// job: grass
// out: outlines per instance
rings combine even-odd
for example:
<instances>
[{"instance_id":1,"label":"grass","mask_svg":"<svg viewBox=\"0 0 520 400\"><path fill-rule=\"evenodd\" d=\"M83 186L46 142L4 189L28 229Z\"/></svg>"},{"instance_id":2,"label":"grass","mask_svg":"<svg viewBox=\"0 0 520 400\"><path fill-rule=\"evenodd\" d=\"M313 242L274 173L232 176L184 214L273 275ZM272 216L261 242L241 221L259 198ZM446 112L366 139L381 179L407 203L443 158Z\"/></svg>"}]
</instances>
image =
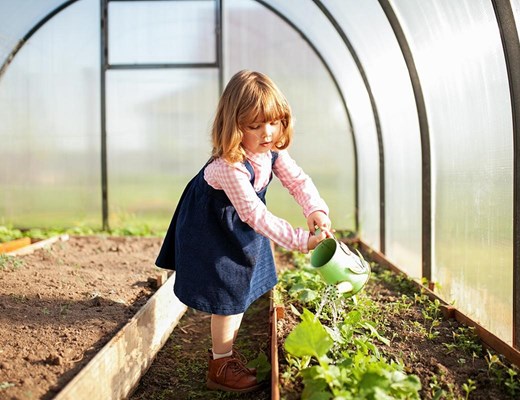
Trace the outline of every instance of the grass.
<instances>
[{"instance_id":1,"label":"grass","mask_svg":"<svg viewBox=\"0 0 520 400\"><path fill-rule=\"evenodd\" d=\"M134 221L121 227L116 227L108 230L82 225L66 228L37 228L24 230L7 226L0 226L0 242L6 242L23 237L28 237L36 239L43 239L62 234L83 235L100 235L123 236L156 237L161 237L165 235L165 230L159 230L152 228L149 224ZM0 260L0 269L2 264Z\"/></svg>"}]
</instances>

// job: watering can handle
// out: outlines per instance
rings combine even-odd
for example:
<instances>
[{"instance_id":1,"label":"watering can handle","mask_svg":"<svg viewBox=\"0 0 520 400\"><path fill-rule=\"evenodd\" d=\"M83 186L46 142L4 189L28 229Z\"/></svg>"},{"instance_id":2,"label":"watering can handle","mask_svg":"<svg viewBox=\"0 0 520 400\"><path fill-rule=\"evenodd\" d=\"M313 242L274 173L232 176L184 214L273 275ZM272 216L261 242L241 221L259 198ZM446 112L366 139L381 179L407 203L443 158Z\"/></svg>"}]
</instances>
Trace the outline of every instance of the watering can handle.
<instances>
[{"instance_id":1,"label":"watering can handle","mask_svg":"<svg viewBox=\"0 0 520 400\"><path fill-rule=\"evenodd\" d=\"M335 239L339 246L346 255L351 255L352 253L351 251L346 244L336 239ZM317 235L318 235L321 233L321 229L317 226L315 226L315 230L314 234Z\"/></svg>"},{"instance_id":2,"label":"watering can handle","mask_svg":"<svg viewBox=\"0 0 520 400\"><path fill-rule=\"evenodd\" d=\"M350 255L353 253L351 251L346 244L340 241L338 241L340 247L343 251L345 254Z\"/></svg>"}]
</instances>

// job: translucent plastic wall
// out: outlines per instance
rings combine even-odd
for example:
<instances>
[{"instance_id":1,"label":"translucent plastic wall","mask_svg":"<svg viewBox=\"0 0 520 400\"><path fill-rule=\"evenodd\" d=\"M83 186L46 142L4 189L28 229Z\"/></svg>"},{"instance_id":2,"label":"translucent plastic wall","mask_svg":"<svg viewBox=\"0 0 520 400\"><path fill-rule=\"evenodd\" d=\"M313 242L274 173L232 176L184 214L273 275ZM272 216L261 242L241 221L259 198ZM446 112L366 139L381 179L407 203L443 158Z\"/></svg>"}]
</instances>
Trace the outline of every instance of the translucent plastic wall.
<instances>
[{"instance_id":1,"label":"translucent plastic wall","mask_svg":"<svg viewBox=\"0 0 520 400\"><path fill-rule=\"evenodd\" d=\"M21 39L30 31L53 10L59 8L62 4L67 2L67 0L19 0L15 1L7 0L1 0L2 11L0 14L0 65L2 65L8 57L13 49L17 47Z\"/></svg>"},{"instance_id":2,"label":"translucent plastic wall","mask_svg":"<svg viewBox=\"0 0 520 400\"><path fill-rule=\"evenodd\" d=\"M365 0L362 8L356 0L346 1L322 1L351 42L367 80L367 89L371 91L374 99L373 109L376 114L382 139L379 150L383 152L384 222L384 249L386 256L411 276L420 279L422 272L421 225L421 152L420 135L415 102L409 75L400 49L395 36L377 0ZM375 134L372 130L360 129L355 131L358 137ZM372 152L368 161L373 167L377 167L376 157ZM376 195L373 182L367 189L367 195ZM361 228L370 221L363 216L361 220ZM371 143L371 152L378 146ZM371 207L370 212L375 214L375 209ZM354 103L356 98L348 103Z\"/></svg>"},{"instance_id":3,"label":"translucent plastic wall","mask_svg":"<svg viewBox=\"0 0 520 400\"><path fill-rule=\"evenodd\" d=\"M325 62L331 70L346 101L352 123L357 154L358 195L359 233L378 250L380 245L379 204L379 163L376 128L369 97L358 68L351 54L338 33L331 24L329 19L321 12L316 3L310 0L291 0L289 1L270 1L266 2L296 26L303 31L308 38L318 49ZM343 160L347 160L351 156L347 154Z\"/></svg>"},{"instance_id":4,"label":"translucent plastic wall","mask_svg":"<svg viewBox=\"0 0 520 400\"><path fill-rule=\"evenodd\" d=\"M47 226L68 226L82 223L99 224L101 198L99 194L100 183L99 60L99 2L95 0L85 0L74 4L55 16L50 23L44 25L20 50L0 79L0 223L12 223L24 227Z\"/></svg>"},{"instance_id":5,"label":"translucent plastic wall","mask_svg":"<svg viewBox=\"0 0 520 400\"><path fill-rule=\"evenodd\" d=\"M202 1L108 2L108 59L109 69L106 74L106 125L109 223L111 227L142 221L154 227L166 227L184 186L209 158L211 151L210 136L211 120L219 95L218 69L214 67L200 68L204 64L216 64L216 42L215 22L217 15L216 2Z\"/></svg>"},{"instance_id":6,"label":"translucent plastic wall","mask_svg":"<svg viewBox=\"0 0 520 400\"><path fill-rule=\"evenodd\" d=\"M224 3L224 72L225 81L237 71L245 68L265 72L278 84L290 102L295 118L295 132L294 141L289 150L292 156L313 179L330 207L335 226L339 228L355 229L354 183L355 177L355 164L352 137L345 108L329 74L316 54L291 25L284 21L280 15L255 1L229 0ZM296 226L307 226L301 211L285 190L275 179L268 193L269 208L276 214L290 221ZM254 29L260 20L262 30Z\"/></svg>"},{"instance_id":7,"label":"translucent plastic wall","mask_svg":"<svg viewBox=\"0 0 520 400\"><path fill-rule=\"evenodd\" d=\"M489 1L406 1L398 0L393 2L413 52L426 103L430 130L432 177L432 245L433 249L432 280L439 283L439 291L444 298L454 301L456 306L511 343L513 279L512 246L513 211L512 194L512 121L508 79L501 39L492 5Z\"/></svg>"},{"instance_id":8,"label":"translucent plastic wall","mask_svg":"<svg viewBox=\"0 0 520 400\"><path fill-rule=\"evenodd\" d=\"M211 151L210 130L220 90L233 73L244 68L257 69L270 75L286 94L294 110L296 121L296 139L291 154L313 178L329 204L338 229L355 230L355 158L350 126L344 102L333 78L315 50L275 11L255 1L229 1L221 3L213 0L181 1L113 1L79 0L71 5L63 2L27 3L28 12L2 4L6 14L19 14L18 32L13 32L12 44L5 43L5 55L12 51L11 46L39 21L45 22L15 56L0 80L0 94L8 106L2 108L8 122L1 127L6 143L19 141L22 154L15 160L12 147L5 147L9 155L0 160L3 175L0 182L5 188L0 210L4 223L25 226L51 226L100 225L106 212L110 228L143 222L155 228L166 228L177 201L186 183L208 159ZM67 143L75 133L70 130L49 132L39 112L46 110L41 107L27 109L27 104L34 103L37 87L50 79L64 80L48 91L42 90L41 101L57 115L56 124L72 121L75 131L88 131L89 143L77 143L77 152L86 154L73 158L75 165L70 165L71 155L59 152L60 145L54 146L44 157L38 140L47 143L58 134L60 143ZM268 199L272 211L299 226L306 226L301 212L281 186L274 183ZM39 41L52 48L61 48L60 36L66 37L69 48L61 50L61 54L39 52L41 60L28 59L26 55ZM36 184L34 176L19 183L13 172L16 168L27 173L33 165L48 181ZM30 64L37 74L29 84L21 63ZM62 62L70 67L70 80L56 66ZM105 5L107 22L106 32L99 28ZM77 16L65 26L58 27L60 21L70 14ZM51 164L60 170L60 183L51 174ZM89 73L79 64L84 57L93 68ZM88 96L76 88L80 80L89 89ZM260 31L250 28L261 19L265 28ZM59 85L74 94L54 94ZM22 125L12 114L28 117ZM80 20L86 6L92 15ZM48 30L57 30L56 36L50 37L44 33ZM217 23L222 24L222 36L218 36ZM71 110L76 100L82 104ZM89 46L89 52L83 52L82 46ZM18 104L13 103L12 96L18 97ZM91 181L85 182L81 175L86 175ZM78 73L83 79L73 79Z\"/></svg>"}]
</instances>

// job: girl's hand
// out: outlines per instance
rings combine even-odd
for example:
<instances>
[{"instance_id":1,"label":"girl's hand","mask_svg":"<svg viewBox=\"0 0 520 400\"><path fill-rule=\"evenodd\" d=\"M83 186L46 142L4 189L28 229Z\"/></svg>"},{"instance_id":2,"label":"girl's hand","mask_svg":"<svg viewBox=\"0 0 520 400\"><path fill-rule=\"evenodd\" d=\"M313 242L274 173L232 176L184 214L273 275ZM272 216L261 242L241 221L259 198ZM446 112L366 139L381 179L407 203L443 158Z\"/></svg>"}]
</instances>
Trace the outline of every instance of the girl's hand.
<instances>
[{"instance_id":1,"label":"girl's hand","mask_svg":"<svg viewBox=\"0 0 520 400\"><path fill-rule=\"evenodd\" d=\"M321 211L316 211L307 216L307 221L311 234L308 241L308 250L313 250L321 241L325 239L334 237L331 231L331 222L329 218L326 214Z\"/></svg>"},{"instance_id":2,"label":"girl's hand","mask_svg":"<svg viewBox=\"0 0 520 400\"><path fill-rule=\"evenodd\" d=\"M321 211L315 211L307 216L307 222L310 232L314 234L315 230L319 228L323 232L330 232L331 228L331 221L325 213Z\"/></svg>"},{"instance_id":3,"label":"girl's hand","mask_svg":"<svg viewBox=\"0 0 520 400\"><path fill-rule=\"evenodd\" d=\"M308 251L312 250L317 247L318 244L324 239L333 237L332 233L329 231L320 231L322 232L317 232L314 234L311 233L309 236L308 245Z\"/></svg>"}]
</instances>

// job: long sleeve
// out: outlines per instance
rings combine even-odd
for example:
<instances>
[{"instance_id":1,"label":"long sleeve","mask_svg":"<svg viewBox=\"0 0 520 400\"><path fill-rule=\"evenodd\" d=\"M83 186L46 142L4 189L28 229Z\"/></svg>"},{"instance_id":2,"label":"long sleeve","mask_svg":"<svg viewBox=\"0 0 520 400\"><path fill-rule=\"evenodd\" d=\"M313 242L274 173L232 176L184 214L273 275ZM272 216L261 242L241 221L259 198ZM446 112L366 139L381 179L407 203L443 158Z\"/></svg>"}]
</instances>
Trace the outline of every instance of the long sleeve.
<instances>
[{"instance_id":1,"label":"long sleeve","mask_svg":"<svg viewBox=\"0 0 520 400\"><path fill-rule=\"evenodd\" d=\"M251 157L250 161L255 171L255 187L250 184L250 174L242 163L229 164L219 158L205 168L205 178L206 182L215 189L224 191L236 210L240 219L249 225L257 232L267 237L281 246L291 250L297 250L304 253L308 252L308 240L310 232L301 228L294 229L289 222L272 214L256 194L255 189L259 190L268 183L271 170L271 157L266 155ZM328 209L317 193L316 189L308 177L302 172L298 172L298 167L290 163L291 158L287 154L288 160L278 165L280 161L280 155L275 163L277 174L284 176L282 182L302 207L306 216L317 208L327 213ZM297 181L291 185L291 180Z\"/></svg>"},{"instance_id":2,"label":"long sleeve","mask_svg":"<svg viewBox=\"0 0 520 400\"><path fill-rule=\"evenodd\" d=\"M314 211L321 211L326 214L330 213L328 207L324 200L320 197L319 193L311 178L302 170L290 156L287 151L280 151L278 158L274 166L273 171L280 180L282 184L294 198L301 207L306 218Z\"/></svg>"}]
</instances>

